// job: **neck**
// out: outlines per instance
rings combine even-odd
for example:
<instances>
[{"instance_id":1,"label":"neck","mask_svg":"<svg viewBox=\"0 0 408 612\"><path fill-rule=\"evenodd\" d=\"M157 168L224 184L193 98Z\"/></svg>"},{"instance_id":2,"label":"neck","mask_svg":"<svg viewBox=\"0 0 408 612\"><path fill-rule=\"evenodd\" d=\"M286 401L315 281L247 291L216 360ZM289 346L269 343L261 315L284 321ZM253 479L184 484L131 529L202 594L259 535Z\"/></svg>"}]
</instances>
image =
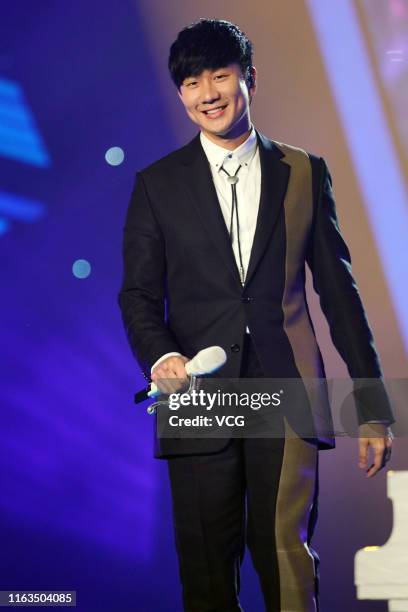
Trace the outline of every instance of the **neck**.
<instances>
[{"instance_id":1,"label":"neck","mask_svg":"<svg viewBox=\"0 0 408 612\"><path fill-rule=\"evenodd\" d=\"M224 148L232 151L241 145L248 137L252 129L252 126L250 122L248 122L244 129L239 130L239 133L234 133L234 131L229 132L223 135L210 133L204 130L203 131L204 135L210 140L214 143Z\"/></svg>"}]
</instances>

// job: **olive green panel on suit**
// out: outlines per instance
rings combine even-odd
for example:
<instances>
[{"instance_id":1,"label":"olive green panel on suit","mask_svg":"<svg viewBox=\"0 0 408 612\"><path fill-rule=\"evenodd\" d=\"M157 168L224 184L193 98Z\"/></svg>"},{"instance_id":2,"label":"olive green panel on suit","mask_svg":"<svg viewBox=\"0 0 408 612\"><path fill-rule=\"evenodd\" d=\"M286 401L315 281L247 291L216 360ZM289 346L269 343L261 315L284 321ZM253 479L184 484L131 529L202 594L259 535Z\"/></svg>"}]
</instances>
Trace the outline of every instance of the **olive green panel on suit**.
<instances>
[{"instance_id":1,"label":"olive green panel on suit","mask_svg":"<svg viewBox=\"0 0 408 612\"><path fill-rule=\"evenodd\" d=\"M282 301L282 308L284 316L284 329L291 346L296 366L304 382L313 415L313 426L316 436L330 445L333 426L329 401L325 383L317 383L316 379L325 377L320 353L307 307L304 277L304 263L307 246L306 242L310 234L314 216L311 162L307 153L300 149L276 142L275 143L284 155L282 161L290 166L291 170L286 194L283 205L285 220L286 246L285 263L285 283ZM312 432L301 432L310 438Z\"/></svg>"}]
</instances>

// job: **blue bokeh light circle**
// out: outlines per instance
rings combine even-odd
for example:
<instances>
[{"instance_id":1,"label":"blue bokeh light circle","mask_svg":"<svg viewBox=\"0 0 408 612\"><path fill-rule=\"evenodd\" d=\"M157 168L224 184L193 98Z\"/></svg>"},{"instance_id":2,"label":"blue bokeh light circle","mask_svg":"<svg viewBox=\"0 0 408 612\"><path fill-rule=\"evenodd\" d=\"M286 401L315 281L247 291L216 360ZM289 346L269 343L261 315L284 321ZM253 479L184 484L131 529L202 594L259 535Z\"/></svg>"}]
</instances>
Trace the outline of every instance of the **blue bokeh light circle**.
<instances>
[{"instance_id":1,"label":"blue bokeh light circle","mask_svg":"<svg viewBox=\"0 0 408 612\"><path fill-rule=\"evenodd\" d=\"M74 262L74 263L72 267L72 272L75 277L81 279L87 278L90 275L91 271L91 267L90 263L86 260L84 259L79 259Z\"/></svg>"},{"instance_id":2,"label":"blue bokeh light circle","mask_svg":"<svg viewBox=\"0 0 408 612\"><path fill-rule=\"evenodd\" d=\"M108 149L105 154L105 159L107 163L113 166L115 166L119 165L124 161L124 157L125 157L123 149L119 147L115 146Z\"/></svg>"}]
</instances>

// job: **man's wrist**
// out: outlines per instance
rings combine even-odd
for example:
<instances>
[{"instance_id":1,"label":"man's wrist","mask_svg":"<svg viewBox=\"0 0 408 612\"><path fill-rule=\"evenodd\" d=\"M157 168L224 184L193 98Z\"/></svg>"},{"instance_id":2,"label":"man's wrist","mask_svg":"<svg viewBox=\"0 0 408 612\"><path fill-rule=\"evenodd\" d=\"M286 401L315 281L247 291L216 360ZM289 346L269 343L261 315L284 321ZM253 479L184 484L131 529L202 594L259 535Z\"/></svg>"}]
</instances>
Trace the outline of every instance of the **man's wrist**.
<instances>
[{"instance_id":1,"label":"man's wrist","mask_svg":"<svg viewBox=\"0 0 408 612\"><path fill-rule=\"evenodd\" d=\"M359 428L359 437L394 437L391 428L391 424L387 421L367 421L369 422L360 423Z\"/></svg>"}]
</instances>

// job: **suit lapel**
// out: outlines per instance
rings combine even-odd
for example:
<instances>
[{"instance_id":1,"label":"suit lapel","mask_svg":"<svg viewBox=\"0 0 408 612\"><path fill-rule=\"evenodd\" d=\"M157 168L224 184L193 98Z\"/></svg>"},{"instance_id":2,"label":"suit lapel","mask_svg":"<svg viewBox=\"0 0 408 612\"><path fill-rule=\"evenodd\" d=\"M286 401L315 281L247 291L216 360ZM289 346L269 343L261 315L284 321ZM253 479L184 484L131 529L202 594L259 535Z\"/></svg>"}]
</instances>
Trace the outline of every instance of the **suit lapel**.
<instances>
[{"instance_id":1,"label":"suit lapel","mask_svg":"<svg viewBox=\"0 0 408 612\"><path fill-rule=\"evenodd\" d=\"M184 184L189 194L191 200L194 204L200 217L202 224L206 229L216 248L219 252L222 260L241 287L239 274L232 248L228 231L220 207L209 164L201 145L199 135L186 147L183 162Z\"/></svg>"},{"instance_id":2,"label":"suit lapel","mask_svg":"<svg viewBox=\"0 0 408 612\"><path fill-rule=\"evenodd\" d=\"M222 260L234 277L241 289L241 283L239 273L230 241L229 234L221 210L212 177L210 167L200 142L199 134L184 148L184 154L182 158L183 178L182 184L186 187L189 196L196 208L202 223L209 234L221 256ZM247 286L256 269L276 224L286 193L291 168L280 159L283 155L279 148L271 141L261 134L257 132L261 169L261 193L255 234L245 284Z\"/></svg>"},{"instance_id":3,"label":"suit lapel","mask_svg":"<svg viewBox=\"0 0 408 612\"><path fill-rule=\"evenodd\" d=\"M261 193L255 234L248 268L245 282L245 286L248 285L253 275L271 236L277 222L287 190L290 172L290 167L280 159L284 155L280 150L273 142L258 132L257 133L261 168Z\"/></svg>"}]
</instances>

